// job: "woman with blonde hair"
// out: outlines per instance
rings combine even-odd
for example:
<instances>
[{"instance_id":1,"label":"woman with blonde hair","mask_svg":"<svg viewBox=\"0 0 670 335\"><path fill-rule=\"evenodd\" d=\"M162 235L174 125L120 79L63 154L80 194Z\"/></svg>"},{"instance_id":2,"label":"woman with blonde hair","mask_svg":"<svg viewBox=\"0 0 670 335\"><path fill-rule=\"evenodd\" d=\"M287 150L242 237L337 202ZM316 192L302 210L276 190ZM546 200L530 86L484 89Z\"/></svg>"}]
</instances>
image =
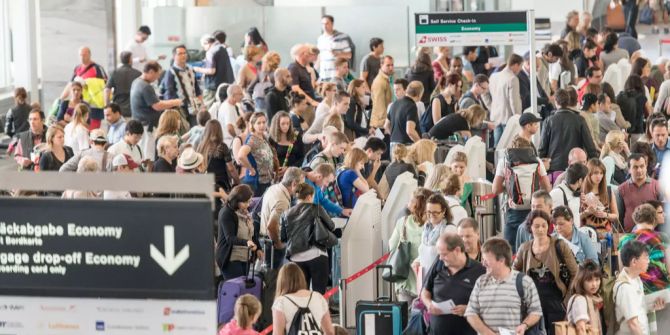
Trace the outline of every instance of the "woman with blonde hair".
<instances>
[{"instance_id":1,"label":"woman with blonde hair","mask_svg":"<svg viewBox=\"0 0 670 335\"><path fill-rule=\"evenodd\" d=\"M626 138L626 134L619 130L612 130L606 135L604 144L601 152L600 159L605 163L609 160L613 161L614 171L611 178L613 178L607 182L619 184L625 182L628 168L627 165L627 157L629 156L630 152Z\"/></svg>"},{"instance_id":2,"label":"woman with blonde hair","mask_svg":"<svg viewBox=\"0 0 670 335\"><path fill-rule=\"evenodd\" d=\"M365 109L368 105L365 93L366 89L364 80L359 79L355 79L348 85L348 93L350 96L350 100L349 107L344 117L345 127L344 133L348 136L349 140L352 141L359 137L364 137L370 134L370 130L368 128L369 121L365 114Z\"/></svg>"},{"instance_id":3,"label":"woman with blonde hair","mask_svg":"<svg viewBox=\"0 0 670 335\"><path fill-rule=\"evenodd\" d=\"M280 54L274 51L269 51L262 57L261 69L256 77L248 86L247 93L254 101L256 111L264 111L266 107L265 96L265 91L273 86L275 70L279 67L281 60Z\"/></svg>"},{"instance_id":4,"label":"woman with blonde hair","mask_svg":"<svg viewBox=\"0 0 670 335\"><path fill-rule=\"evenodd\" d=\"M454 134L458 134L465 139L472 136L471 129L478 127L482 124L486 117L486 110L481 106L476 104L464 109L460 110L443 118L431 128L429 133L431 137L441 140L445 140Z\"/></svg>"},{"instance_id":5,"label":"woman with blonde hair","mask_svg":"<svg viewBox=\"0 0 670 335\"><path fill-rule=\"evenodd\" d=\"M334 335L334 330L328 306L328 301L319 293L308 289L304 274L299 266L294 263L290 262L283 265L279 271L277 282L276 297L272 307L273 332L276 334L286 334L292 326L293 319L299 308L308 308L312 317L307 324L316 329L309 329L315 331L320 331L326 335Z\"/></svg>"},{"instance_id":6,"label":"woman with blonde hair","mask_svg":"<svg viewBox=\"0 0 670 335\"><path fill-rule=\"evenodd\" d=\"M417 173L416 168L410 161L408 158L409 152L408 147L403 144L394 144L392 147L392 162L387 167L379 183L378 187L379 197L382 199L386 199L390 191L391 187L394 183L397 177L405 172L409 172L416 177Z\"/></svg>"},{"instance_id":7,"label":"woman with blonde hair","mask_svg":"<svg viewBox=\"0 0 670 335\"><path fill-rule=\"evenodd\" d=\"M409 151L409 160L417 167L418 175L419 185L423 185L426 177L433 169L435 162L434 157L437 146L436 142L426 139L422 139L410 146Z\"/></svg>"},{"instance_id":8,"label":"woman with blonde hair","mask_svg":"<svg viewBox=\"0 0 670 335\"><path fill-rule=\"evenodd\" d=\"M341 193L341 204L343 208L354 208L359 195L360 195L366 192L370 189L365 177L361 174L363 169L368 160L368 155L361 149L357 148L353 148L345 155L343 167L342 165L343 170L337 174L336 181Z\"/></svg>"},{"instance_id":9,"label":"woman with blonde hair","mask_svg":"<svg viewBox=\"0 0 670 335\"><path fill-rule=\"evenodd\" d=\"M580 203L580 215L582 226L588 226L594 228L598 233L600 239L604 238L606 232L612 232L612 222L618 221L618 212L616 199L614 194L609 187L605 177L606 173L605 165L598 158L592 158L587 163L588 173L584 180L581 188L582 192Z\"/></svg>"},{"instance_id":10,"label":"woman with blonde hair","mask_svg":"<svg viewBox=\"0 0 670 335\"><path fill-rule=\"evenodd\" d=\"M257 79L258 71L256 64L262 59L263 55L263 50L257 46L251 45L247 45L244 50L244 57L246 64L240 68L238 75L237 83L245 92L252 82Z\"/></svg>"},{"instance_id":11,"label":"woman with blonde hair","mask_svg":"<svg viewBox=\"0 0 670 335\"><path fill-rule=\"evenodd\" d=\"M56 124L49 127L46 133L47 150L40 155L39 166L40 171L59 171L60 167L74 155L72 148L64 145L64 132L63 128Z\"/></svg>"},{"instance_id":12,"label":"woman with blonde hair","mask_svg":"<svg viewBox=\"0 0 670 335\"><path fill-rule=\"evenodd\" d=\"M75 106L72 122L69 123L65 126L64 131L65 145L71 147L74 153L77 154L86 149L90 148L89 135L89 125L88 125L90 110L88 106L82 103Z\"/></svg>"},{"instance_id":13,"label":"woman with blonde hair","mask_svg":"<svg viewBox=\"0 0 670 335\"><path fill-rule=\"evenodd\" d=\"M158 126L155 131L155 138L156 144L160 138L165 135L175 135L181 138L182 133L180 132L182 125L182 119L181 114L178 110L174 109L168 109L163 112L160 116Z\"/></svg>"},{"instance_id":14,"label":"woman with blonde hair","mask_svg":"<svg viewBox=\"0 0 670 335\"><path fill-rule=\"evenodd\" d=\"M250 294L245 294L240 296L235 302L234 311L234 318L219 330L218 335L254 335L259 334L253 328L254 323L259 319L262 311L262 306L259 300L254 296Z\"/></svg>"},{"instance_id":15,"label":"woman with blonde hair","mask_svg":"<svg viewBox=\"0 0 670 335\"><path fill-rule=\"evenodd\" d=\"M449 166L446 165L446 164L440 163L434 166L430 174L426 178L424 185L425 188L434 191L438 191L443 190L446 184L446 179L450 176L452 172Z\"/></svg>"}]
</instances>

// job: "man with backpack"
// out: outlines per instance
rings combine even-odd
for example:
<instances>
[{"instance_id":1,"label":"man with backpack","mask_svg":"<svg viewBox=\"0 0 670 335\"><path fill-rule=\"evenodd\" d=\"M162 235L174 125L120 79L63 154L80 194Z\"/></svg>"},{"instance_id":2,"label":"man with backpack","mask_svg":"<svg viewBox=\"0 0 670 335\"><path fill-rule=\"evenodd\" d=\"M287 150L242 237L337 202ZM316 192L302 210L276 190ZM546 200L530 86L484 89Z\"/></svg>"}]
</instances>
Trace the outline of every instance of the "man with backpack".
<instances>
[{"instance_id":1,"label":"man with backpack","mask_svg":"<svg viewBox=\"0 0 670 335\"><path fill-rule=\"evenodd\" d=\"M554 207L563 206L569 207L573 214L574 222L577 227L581 226L580 209L580 203L581 187L584 180L588 174L588 169L584 164L576 163L569 166L566 172L566 177L564 182L555 186L555 187L550 193Z\"/></svg>"},{"instance_id":2,"label":"man with backpack","mask_svg":"<svg viewBox=\"0 0 670 335\"><path fill-rule=\"evenodd\" d=\"M459 102L460 109L466 109L475 104L482 106L484 109L488 110L488 106L490 106L491 101L491 97L488 91L489 89L489 77L483 74L479 74L474 77L472 87L468 91L464 93Z\"/></svg>"},{"instance_id":3,"label":"man with backpack","mask_svg":"<svg viewBox=\"0 0 670 335\"><path fill-rule=\"evenodd\" d=\"M663 309L666 302L661 298L657 298L654 303L652 311L648 308L645 297L643 284L640 278L640 274L646 273L650 262L647 248L644 243L637 241L631 241L624 245L620 253L621 262L625 268L618 275L612 290L615 307L615 319L614 330L617 335L622 334L649 334L649 323L647 315L650 312Z\"/></svg>"},{"instance_id":4,"label":"man with backpack","mask_svg":"<svg viewBox=\"0 0 670 335\"><path fill-rule=\"evenodd\" d=\"M505 240L498 238L491 238L482 245L482 263L487 269L487 273L477 279L464 315L473 329L479 334L485 334L489 335L501 333L500 329L504 329L513 334L527 334L534 333L542 316L542 311L538 292L534 282L530 277L511 269L512 259L512 253L510 245Z\"/></svg>"},{"instance_id":5,"label":"man with backpack","mask_svg":"<svg viewBox=\"0 0 670 335\"><path fill-rule=\"evenodd\" d=\"M522 137L516 137L512 143L512 147L506 150L505 157L498 160L492 191L496 194L506 192L508 208L506 212L503 234L505 239L511 244L514 253L516 250L516 239L518 227L524 222L531 209L531 202L532 194L541 188L548 191L551 187L544 164L537 156L530 142Z\"/></svg>"}]
</instances>

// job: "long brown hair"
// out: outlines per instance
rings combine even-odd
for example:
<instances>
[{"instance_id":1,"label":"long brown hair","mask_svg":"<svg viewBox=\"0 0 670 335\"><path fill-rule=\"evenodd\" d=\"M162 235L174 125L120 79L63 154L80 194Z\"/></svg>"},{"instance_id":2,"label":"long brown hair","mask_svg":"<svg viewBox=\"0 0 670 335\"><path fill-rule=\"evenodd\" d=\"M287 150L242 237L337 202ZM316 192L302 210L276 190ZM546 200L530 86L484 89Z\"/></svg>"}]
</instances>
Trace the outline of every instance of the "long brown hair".
<instances>
[{"instance_id":1,"label":"long brown hair","mask_svg":"<svg viewBox=\"0 0 670 335\"><path fill-rule=\"evenodd\" d=\"M348 87L347 90L352 100L355 100L358 105L362 104L362 102L363 96L359 96L356 90L366 82L360 79L355 79L350 82Z\"/></svg>"},{"instance_id":2,"label":"long brown hair","mask_svg":"<svg viewBox=\"0 0 670 335\"><path fill-rule=\"evenodd\" d=\"M580 265L576 275L571 284L569 290L569 297L575 294L583 296L589 295L584 287L585 282L589 281L595 278L603 279L603 273L599 266L592 260L588 259L584 261L584 263ZM602 280L601 283L602 286Z\"/></svg>"},{"instance_id":3,"label":"long brown hair","mask_svg":"<svg viewBox=\"0 0 670 335\"><path fill-rule=\"evenodd\" d=\"M208 166L210 157L214 153L219 149L221 145L225 145L223 141L223 133L220 122L215 119L210 119L205 125L204 134L203 132L202 140L198 146L197 151L204 157L205 166Z\"/></svg>"},{"instance_id":4,"label":"long brown hair","mask_svg":"<svg viewBox=\"0 0 670 335\"><path fill-rule=\"evenodd\" d=\"M270 126L270 133L269 131L271 137L275 142L279 143L282 134L280 124L282 118L286 118L289 119L289 128L286 137L289 142L292 142L296 140L296 136L292 121L291 120L289 114L283 111L280 111L273 116Z\"/></svg>"},{"instance_id":5,"label":"long brown hair","mask_svg":"<svg viewBox=\"0 0 670 335\"><path fill-rule=\"evenodd\" d=\"M427 220L426 211L426 205L428 198L434 193L431 190L423 187L418 187L413 194L414 204L413 208L407 208L414 214L410 214L413 216L415 223L419 226L423 226Z\"/></svg>"},{"instance_id":6,"label":"long brown hair","mask_svg":"<svg viewBox=\"0 0 670 335\"><path fill-rule=\"evenodd\" d=\"M587 193L592 191L595 186L598 190L598 196L602 204L609 204L609 194L607 192L606 169L604 165L600 160L596 158L592 158L587 162L588 172L587 176L584 179L582 187L582 192ZM591 176L595 173L596 169L601 170L603 174L603 177L599 185L594 185L591 180Z\"/></svg>"},{"instance_id":7,"label":"long brown hair","mask_svg":"<svg viewBox=\"0 0 670 335\"><path fill-rule=\"evenodd\" d=\"M296 263L290 262L282 266L279 271L277 279L276 296L280 296L297 292L297 291L307 289L306 279L300 267Z\"/></svg>"},{"instance_id":8,"label":"long brown hair","mask_svg":"<svg viewBox=\"0 0 670 335\"><path fill-rule=\"evenodd\" d=\"M54 124L47 129L46 136L48 148L50 150L52 150L53 146L53 140L56 135L60 132L60 133L64 134L64 130L60 125L56 124Z\"/></svg>"},{"instance_id":9,"label":"long brown hair","mask_svg":"<svg viewBox=\"0 0 670 335\"><path fill-rule=\"evenodd\" d=\"M75 106L73 115L72 120L73 126L76 127L77 125L81 125L87 128L88 128L88 117L90 113L90 109L87 105L83 103L80 103Z\"/></svg>"},{"instance_id":10,"label":"long brown hair","mask_svg":"<svg viewBox=\"0 0 670 335\"><path fill-rule=\"evenodd\" d=\"M181 116L179 111L175 109L168 109L161 114L155 136L157 139L164 135L169 134L178 134L180 127Z\"/></svg>"}]
</instances>

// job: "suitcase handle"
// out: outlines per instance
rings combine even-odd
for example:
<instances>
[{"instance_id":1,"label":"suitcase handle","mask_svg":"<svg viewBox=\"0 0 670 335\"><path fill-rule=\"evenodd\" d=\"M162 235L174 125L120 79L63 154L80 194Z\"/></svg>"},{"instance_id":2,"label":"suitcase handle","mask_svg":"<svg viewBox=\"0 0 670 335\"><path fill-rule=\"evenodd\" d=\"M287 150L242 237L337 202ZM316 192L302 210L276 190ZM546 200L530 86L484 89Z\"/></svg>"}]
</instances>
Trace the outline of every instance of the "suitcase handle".
<instances>
[{"instance_id":1,"label":"suitcase handle","mask_svg":"<svg viewBox=\"0 0 670 335\"><path fill-rule=\"evenodd\" d=\"M380 293L380 286L379 281L380 275L379 277L380 270L387 269L389 269L391 276L393 275L393 267L390 265L384 264L380 264L375 267L375 271L376 279L375 277L376 291L376 300L379 301L386 301L391 302L393 301L392 297L394 289L394 283L389 283L390 287L390 291L388 296L381 296Z\"/></svg>"},{"instance_id":2,"label":"suitcase handle","mask_svg":"<svg viewBox=\"0 0 670 335\"><path fill-rule=\"evenodd\" d=\"M255 267L254 265L256 257L256 252L251 250L251 248L248 248L248 253L246 270L245 283L245 287L248 289L253 288L255 285L254 276L255 278Z\"/></svg>"}]
</instances>

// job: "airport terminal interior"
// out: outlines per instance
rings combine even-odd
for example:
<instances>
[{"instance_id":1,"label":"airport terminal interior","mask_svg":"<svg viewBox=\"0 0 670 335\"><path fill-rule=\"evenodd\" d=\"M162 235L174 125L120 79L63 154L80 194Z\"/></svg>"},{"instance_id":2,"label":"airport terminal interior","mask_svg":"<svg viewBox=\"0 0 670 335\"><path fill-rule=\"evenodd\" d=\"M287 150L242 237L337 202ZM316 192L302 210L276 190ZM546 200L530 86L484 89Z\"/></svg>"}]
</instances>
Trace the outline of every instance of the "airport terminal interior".
<instances>
[{"instance_id":1,"label":"airport terminal interior","mask_svg":"<svg viewBox=\"0 0 670 335\"><path fill-rule=\"evenodd\" d=\"M37 334L400 335L505 335L666 334L670 328L670 230L666 224L670 189L669 123L670 115L670 0L0 0L0 334L31 335Z\"/></svg>"}]
</instances>

